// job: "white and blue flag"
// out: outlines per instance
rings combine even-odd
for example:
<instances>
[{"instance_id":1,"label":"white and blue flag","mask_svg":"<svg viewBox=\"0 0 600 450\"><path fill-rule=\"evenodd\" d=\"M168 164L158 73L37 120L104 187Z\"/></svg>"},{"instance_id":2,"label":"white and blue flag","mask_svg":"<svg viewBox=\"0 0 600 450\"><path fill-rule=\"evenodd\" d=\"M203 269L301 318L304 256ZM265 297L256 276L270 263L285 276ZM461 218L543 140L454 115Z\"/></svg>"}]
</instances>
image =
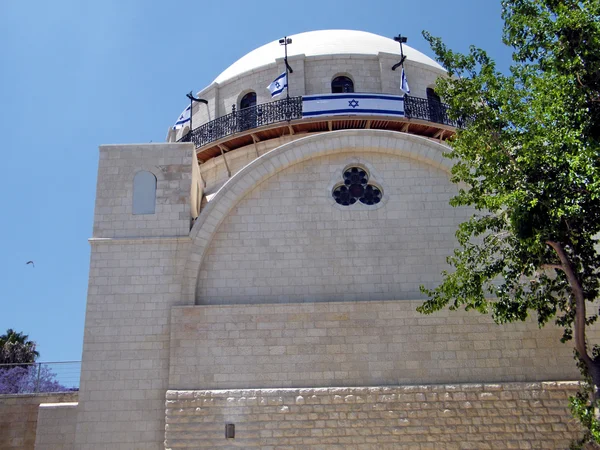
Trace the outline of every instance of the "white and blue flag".
<instances>
[{"instance_id":1,"label":"white and blue flag","mask_svg":"<svg viewBox=\"0 0 600 450\"><path fill-rule=\"evenodd\" d=\"M402 68L401 75L401 90L405 92L406 94L410 94L410 88L407 79L404 69L405 68Z\"/></svg>"},{"instance_id":2,"label":"white and blue flag","mask_svg":"<svg viewBox=\"0 0 600 450\"><path fill-rule=\"evenodd\" d=\"M191 113L191 105L189 105L181 114L173 127L174 130L183 128L186 123L190 121L191 116L190 111Z\"/></svg>"},{"instance_id":3,"label":"white and blue flag","mask_svg":"<svg viewBox=\"0 0 600 450\"><path fill-rule=\"evenodd\" d=\"M288 87L287 77L287 73L285 71L273 81L268 87L272 97L279 95Z\"/></svg>"},{"instance_id":4,"label":"white and blue flag","mask_svg":"<svg viewBox=\"0 0 600 450\"><path fill-rule=\"evenodd\" d=\"M370 115L395 116L405 117L404 104L404 97L399 95L356 93L338 93L334 94L328 94L306 95L302 96L302 118L337 115L350 116Z\"/></svg>"}]
</instances>

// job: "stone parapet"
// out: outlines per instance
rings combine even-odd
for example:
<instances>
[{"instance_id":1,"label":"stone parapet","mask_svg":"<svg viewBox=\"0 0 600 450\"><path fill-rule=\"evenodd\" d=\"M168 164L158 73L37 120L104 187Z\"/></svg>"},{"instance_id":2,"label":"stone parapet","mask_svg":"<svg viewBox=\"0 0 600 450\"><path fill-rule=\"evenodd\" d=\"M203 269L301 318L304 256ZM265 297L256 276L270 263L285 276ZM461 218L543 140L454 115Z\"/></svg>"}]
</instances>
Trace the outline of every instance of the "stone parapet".
<instances>
[{"instance_id":1,"label":"stone parapet","mask_svg":"<svg viewBox=\"0 0 600 450\"><path fill-rule=\"evenodd\" d=\"M77 407L78 403L74 402L69 403L46 403L40 404L38 415L37 427L35 443L35 448L39 450L74 450L75 433L77 416Z\"/></svg>"},{"instance_id":2,"label":"stone parapet","mask_svg":"<svg viewBox=\"0 0 600 450\"><path fill-rule=\"evenodd\" d=\"M434 449L459 450L568 448L570 442L579 436L580 429L568 411L568 398L578 390L578 382L543 382L533 383L471 384L293 389L253 389L166 391L166 449L230 448L293 449L308 448L331 449L394 449L417 450ZM235 424L235 439L226 439L224 430L227 423Z\"/></svg>"},{"instance_id":3,"label":"stone parapet","mask_svg":"<svg viewBox=\"0 0 600 450\"><path fill-rule=\"evenodd\" d=\"M0 395L0 449L11 449L34 450L36 441L36 431L38 424L38 415L39 405L45 403L55 403L76 402L78 398L78 392L70 392L67 393L29 394L7 395Z\"/></svg>"}]
</instances>

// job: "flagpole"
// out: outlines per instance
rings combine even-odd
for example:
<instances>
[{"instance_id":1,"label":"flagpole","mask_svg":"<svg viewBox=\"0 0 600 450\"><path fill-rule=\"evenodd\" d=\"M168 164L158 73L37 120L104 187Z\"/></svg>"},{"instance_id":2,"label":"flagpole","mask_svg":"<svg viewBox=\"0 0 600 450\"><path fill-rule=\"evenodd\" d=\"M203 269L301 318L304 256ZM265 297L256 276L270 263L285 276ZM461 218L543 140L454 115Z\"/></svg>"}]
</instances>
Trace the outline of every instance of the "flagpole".
<instances>
[{"instance_id":1,"label":"flagpole","mask_svg":"<svg viewBox=\"0 0 600 450\"><path fill-rule=\"evenodd\" d=\"M287 37L288 36L284 37L285 41L285 55L284 60L286 68L286 80L288 87L287 85L286 94L286 98L289 99L289 92L290 84L288 70L287 50Z\"/></svg>"},{"instance_id":2,"label":"flagpole","mask_svg":"<svg viewBox=\"0 0 600 450\"><path fill-rule=\"evenodd\" d=\"M193 96L192 92L194 91L190 91L189 95L190 103L190 143L192 140L192 136L193 124L192 119L193 121Z\"/></svg>"},{"instance_id":3,"label":"flagpole","mask_svg":"<svg viewBox=\"0 0 600 450\"><path fill-rule=\"evenodd\" d=\"M403 52L403 42L402 37L403 36L399 35L400 37L400 41L401 59L401 65L403 71L404 69L404 62L405 58ZM405 38L404 38L405 40L407 39Z\"/></svg>"},{"instance_id":4,"label":"flagpole","mask_svg":"<svg viewBox=\"0 0 600 450\"><path fill-rule=\"evenodd\" d=\"M192 124L193 110L193 103L194 101L208 105L208 101L204 99L194 97L193 92L194 91L190 91L186 96L190 101L190 132L189 130L190 136L190 142L192 142L192 134L193 128Z\"/></svg>"},{"instance_id":5,"label":"flagpole","mask_svg":"<svg viewBox=\"0 0 600 450\"><path fill-rule=\"evenodd\" d=\"M289 73L293 73L293 69L289 66L288 61L287 49L287 45L292 43L292 39L287 37L288 36L283 36L285 37L279 40L280 45L284 45L285 56L284 57L284 61L286 69L286 79L287 85L286 94L286 98L289 99L289 85L290 87Z\"/></svg>"},{"instance_id":6,"label":"flagpole","mask_svg":"<svg viewBox=\"0 0 600 450\"><path fill-rule=\"evenodd\" d=\"M403 53L403 48L402 44L407 42L407 37L404 37L400 34L393 39L398 42L399 42L400 46L401 54L401 58L400 62L391 67L393 71L395 71L397 67L401 66L403 70L404 68L404 62L406 58Z\"/></svg>"}]
</instances>

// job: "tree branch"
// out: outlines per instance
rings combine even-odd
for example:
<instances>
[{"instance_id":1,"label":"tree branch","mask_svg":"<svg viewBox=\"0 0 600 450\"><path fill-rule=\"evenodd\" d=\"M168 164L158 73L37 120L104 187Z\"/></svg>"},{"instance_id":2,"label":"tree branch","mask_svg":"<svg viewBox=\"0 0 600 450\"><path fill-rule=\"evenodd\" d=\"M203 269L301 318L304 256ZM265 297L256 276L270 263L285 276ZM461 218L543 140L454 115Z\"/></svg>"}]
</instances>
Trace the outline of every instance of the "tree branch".
<instances>
[{"instance_id":1,"label":"tree branch","mask_svg":"<svg viewBox=\"0 0 600 450\"><path fill-rule=\"evenodd\" d=\"M542 269L552 269L565 271L562 265L558 264L544 264L539 267Z\"/></svg>"},{"instance_id":2,"label":"tree branch","mask_svg":"<svg viewBox=\"0 0 600 450\"><path fill-rule=\"evenodd\" d=\"M564 272L567 278L572 291L575 302L574 334L575 342L575 347L580 357L586 365L591 373L594 371L594 362L587 352L586 339L586 308L584 295L582 287L575 273L569 257L561 244L553 241L546 241L546 244L550 246L555 251L561 262L561 268Z\"/></svg>"}]
</instances>

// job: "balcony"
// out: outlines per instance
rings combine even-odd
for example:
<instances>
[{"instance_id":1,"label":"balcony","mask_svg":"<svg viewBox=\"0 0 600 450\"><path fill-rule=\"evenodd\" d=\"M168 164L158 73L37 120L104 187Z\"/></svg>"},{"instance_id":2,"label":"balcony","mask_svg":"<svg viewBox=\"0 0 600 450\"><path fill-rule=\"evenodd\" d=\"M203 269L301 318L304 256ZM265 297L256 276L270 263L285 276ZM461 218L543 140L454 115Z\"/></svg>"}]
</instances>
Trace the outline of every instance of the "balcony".
<instances>
[{"instance_id":1,"label":"balcony","mask_svg":"<svg viewBox=\"0 0 600 450\"><path fill-rule=\"evenodd\" d=\"M246 108L225 115L199 126L181 138L179 142L193 142L197 149L201 149L198 153L199 159L205 161L221 153L261 140L277 137L285 133L287 128L289 134L308 132L321 132L336 129L368 128L387 129L412 133L440 139L449 137L460 124L450 119L447 114L448 106L436 100L407 96L400 96L354 93L343 96L336 94L325 94L321 96L291 97ZM305 111L309 100L332 99L338 102L341 97L355 97L361 101L378 100L396 105L393 111L383 108L379 111L371 109L357 109L325 110L317 113Z\"/></svg>"}]
</instances>

